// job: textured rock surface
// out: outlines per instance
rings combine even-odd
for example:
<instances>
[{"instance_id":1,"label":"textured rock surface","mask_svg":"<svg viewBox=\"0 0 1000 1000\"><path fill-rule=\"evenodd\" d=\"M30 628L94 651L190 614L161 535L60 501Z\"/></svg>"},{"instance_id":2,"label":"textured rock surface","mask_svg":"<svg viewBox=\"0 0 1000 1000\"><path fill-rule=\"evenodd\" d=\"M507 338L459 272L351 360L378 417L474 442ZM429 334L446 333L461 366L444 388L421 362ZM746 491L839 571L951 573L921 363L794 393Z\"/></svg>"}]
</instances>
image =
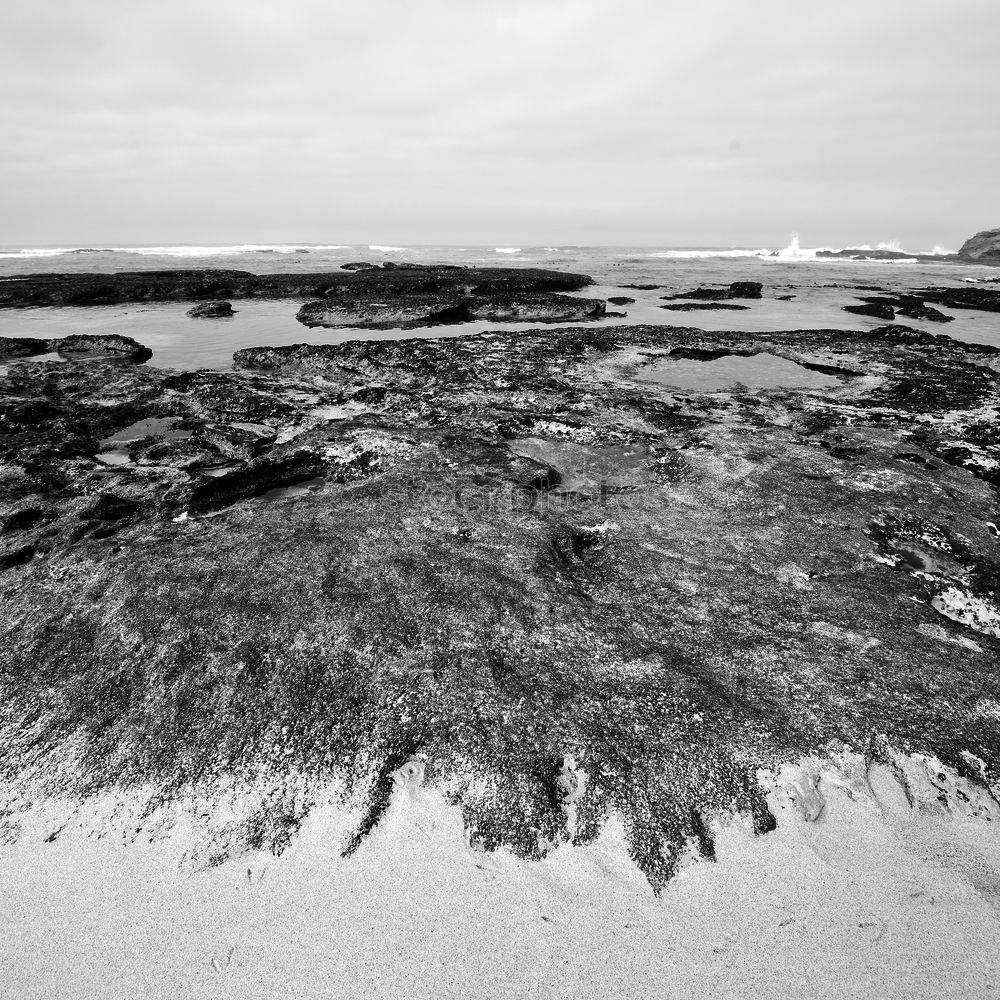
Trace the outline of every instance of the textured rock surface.
<instances>
[{"instance_id":1,"label":"textured rock surface","mask_svg":"<svg viewBox=\"0 0 1000 1000\"><path fill-rule=\"evenodd\" d=\"M895 312L893 306L889 302L879 301L870 301L863 304L844 305L843 309L848 312L859 315L869 316L880 319L891 320L895 320Z\"/></svg>"},{"instance_id":2,"label":"textured rock surface","mask_svg":"<svg viewBox=\"0 0 1000 1000\"><path fill-rule=\"evenodd\" d=\"M984 263L1000 263L1000 228L977 233L963 244L958 253L959 257Z\"/></svg>"},{"instance_id":3,"label":"textured rock surface","mask_svg":"<svg viewBox=\"0 0 1000 1000\"><path fill-rule=\"evenodd\" d=\"M736 311L745 310L749 307L733 303L723 302L705 301L707 302L691 302L669 303L659 307L665 310L676 311L697 311L701 310L706 311Z\"/></svg>"},{"instance_id":4,"label":"textured rock surface","mask_svg":"<svg viewBox=\"0 0 1000 1000\"><path fill-rule=\"evenodd\" d=\"M954 318L927 304L931 302L955 309L973 309L991 312L1000 311L1000 292L989 288L962 286L954 288L930 288L919 290L918 294L907 294L889 293L871 296L859 296L863 304L848 305L843 307L848 312L882 319L891 320L900 316L910 319L938 322L951 322Z\"/></svg>"},{"instance_id":5,"label":"textured rock surface","mask_svg":"<svg viewBox=\"0 0 1000 1000\"><path fill-rule=\"evenodd\" d=\"M187 311L187 315L194 318L222 318L231 317L234 313L233 307L231 303L223 300L200 303L196 305Z\"/></svg>"},{"instance_id":6,"label":"textured rock surface","mask_svg":"<svg viewBox=\"0 0 1000 1000\"><path fill-rule=\"evenodd\" d=\"M65 355L92 354L110 355L136 362L147 361L152 355L152 351L132 338L116 334L76 335L48 340L33 338L18 338L0 337L0 357L22 357L50 353L57 353Z\"/></svg>"},{"instance_id":7,"label":"textured rock surface","mask_svg":"<svg viewBox=\"0 0 1000 1000\"><path fill-rule=\"evenodd\" d=\"M980 287L966 286L954 288L930 288L921 291L920 296L924 300L956 309L975 309L985 311L1000 312L1000 290Z\"/></svg>"},{"instance_id":8,"label":"textured rock surface","mask_svg":"<svg viewBox=\"0 0 1000 1000\"><path fill-rule=\"evenodd\" d=\"M993 626L1000 602L998 352L892 326L861 332L710 334L675 328L583 328L430 340L356 342L239 351L236 372L171 372L100 361L12 363L0 382L0 725L2 776L24 787L79 795L124 787L162 801L242 779L265 789L254 812L227 830L219 858L251 847L283 850L312 806L309 781L341 780L368 804L341 849L350 854L379 821L400 774L414 769L461 806L471 846L539 858L560 842L591 843L611 813L622 815L629 852L655 887L669 878L686 849L713 857L712 815L743 811L761 832L774 824L757 775L809 754L851 748L892 769L890 746L945 763L994 810L988 787L1000 778L1000 641ZM834 377L825 389L671 389L671 367L765 354ZM806 819L822 814L822 788L807 782L797 792ZM24 804L10 803L0 825L16 837ZM120 441L117 465L93 457Z\"/></svg>"},{"instance_id":9,"label":"textured rock surface","mask_svg":"<svg viewBox=\"0 0 1000 1000\"><path fill-rule=\"evenodd\" d=\"M738 281L732 283L726 288L699 288L678 294L662 296L666 299L690 299L710 301L720 301L737 298L744 299L761 299L763 283L752 281Z\"/></svg>"},{"instance_id":10,"label":"textured rock surface","mask_svg":"<svg viewBox=\"0 0 1000 1000\"><path fill-rule=\"evenodd\" d=\"M593 283L588 276L530 268L463 268L452 266L393 265L381 268L317 273L254 274L249 272L217 269L121 272L112 274L76 273L65 274L53 273L0 278L0 307L43 305L103 305L130 302L222 300L250 298L267 299L312 299L330 296L381 301L381 297L454 293L465 295L514 295L572 291Z\"/></svg>"},{"instance_id":11,"label":"textured rock surface","mask_svg":"<svg viewBox=\"0 0 1000 1000\"><path fill-rule=\"evenodd\" d=\"M201 300L187 314L194 317L221 317L233 315L230 299L309 299L299 308L298 319L308 327L353 327L383 329L486 320L525 322L577 322L604 316L605 301L563 295L592 283L590 277L531 268L467 268L451 265L436 266L389 262L380 267L355 267L326 274L283 274L257 275L241 271L197 270L126 272L115 274L42 274L0 279L0 307L51 305L79 306L175 300Z\"/></svg>"},{"instance_id":12,"label":"textured rock surface","mask_svg":"<svg viewBox=\"0 0 1000 1000\"><path fill-rule=\"evenodd\" d=\"M297 319L307 327L392 329L475 321L526 322L575 322L601 318L606 312L605 301L548 293L542 294L474 295L444 291L430 293L410 294L376 302L369 298L344 297L331 295L323 300L306 302L298 311Z\"/></svg>"}]
</instances>

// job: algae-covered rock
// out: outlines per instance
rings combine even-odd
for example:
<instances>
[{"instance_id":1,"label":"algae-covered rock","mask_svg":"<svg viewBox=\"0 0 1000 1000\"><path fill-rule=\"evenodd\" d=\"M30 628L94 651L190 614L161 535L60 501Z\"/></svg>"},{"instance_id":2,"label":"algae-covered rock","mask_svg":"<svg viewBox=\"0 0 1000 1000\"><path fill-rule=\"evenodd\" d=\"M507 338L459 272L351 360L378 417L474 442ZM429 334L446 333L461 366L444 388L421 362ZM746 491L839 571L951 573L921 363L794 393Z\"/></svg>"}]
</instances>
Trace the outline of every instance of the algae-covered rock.
<instances>
[{"instance_id":1,"label":"algae-covered rock","mask_svg":"<svg viewBox=\"0 0 1000 1000\"><path fill-rule=\"evenodd\" d=\"M1000 777L999 613L997 360L986 348L906 329L713 334L679 327L589 327L458 337L255 348L237 352L233 372L171 372L104 361L12 364L0 380L0 771L14 783L86 796L107 788L139 789L159 802L243 780L271 789L252 824L228 833L214 860L248 849L284 849L311 807L302 783L344 782L366 801L358 827L337 847L351 854L380 820L393 786L417 776L461 806L471 846L540 858L561 842L591 843L612 814L621 817L630 851L655 888L664 885L689 847L713 856L712 816L741 811L759 832L774 826L757 773L838 746L875 757L887 743L940 760L982 790ZM676 381L698 364L732 366L730 386L710 391ZM778 374L762 386L739 381L740 364L768 367ZM128 439L124 462L101 461L103 442ZM804 784L798 794L810 818L823 820L819 801Z\"/></svg>"}]
</instances>

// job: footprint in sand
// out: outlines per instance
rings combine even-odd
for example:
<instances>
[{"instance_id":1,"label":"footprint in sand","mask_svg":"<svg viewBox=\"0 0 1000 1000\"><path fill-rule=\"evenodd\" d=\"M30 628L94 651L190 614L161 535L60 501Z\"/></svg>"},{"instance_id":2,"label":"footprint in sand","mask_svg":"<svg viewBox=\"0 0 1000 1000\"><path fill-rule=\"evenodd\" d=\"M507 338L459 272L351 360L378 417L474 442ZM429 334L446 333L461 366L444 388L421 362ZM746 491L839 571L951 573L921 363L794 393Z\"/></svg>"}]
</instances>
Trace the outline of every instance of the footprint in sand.
<instances>
[{"instance_id":1,"label":"footprint in sand","mask_svg":"<svg viewBox=\"0 0 1000 1000\"><path fill-rule=\"evenodd\" d=\"M424 762L412 757L393 773L392 781L395 788L415 789L421 785L424 779L425 767Z\"/></svg>"}]
</instances>

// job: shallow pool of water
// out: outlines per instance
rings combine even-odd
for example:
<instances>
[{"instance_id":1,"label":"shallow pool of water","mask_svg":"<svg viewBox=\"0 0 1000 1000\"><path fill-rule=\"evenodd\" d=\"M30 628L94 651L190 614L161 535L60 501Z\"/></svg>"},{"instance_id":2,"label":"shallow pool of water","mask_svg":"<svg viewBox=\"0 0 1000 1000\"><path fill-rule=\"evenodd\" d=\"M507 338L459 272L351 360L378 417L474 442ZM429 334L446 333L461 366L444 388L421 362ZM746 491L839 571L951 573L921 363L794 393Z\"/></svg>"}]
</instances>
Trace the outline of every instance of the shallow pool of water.
<instances>
[{"instance_id":1,"label":"shallow pool of water","mask_svg":"<svg viewBox=\"0 0 1000 1000\"><path fill-rule=\"evenodd\" d=\"M884 325L884 321L844 312L842 306L858 303L862 291L853 286L874 282L891 290L908 291L926 284L960 284L965 276L997 273L995 269L864 265L840 262L799 266L755 260L720 265L709 262L665 260L646 256L627 261L605 252L564 258L548 254L544 260L522 261L595 274L599 283L569 294L601 299L624 295L635 299L633 303L608 309L627 314L585 324L602 327L639 324L692 327L708 331L764 332L809 329L859 330ZM0 309L0 336L56 339L75 334L118 334L131 337L153 350L152 365L179 369L230 368L234 351L247 347L342 343L346 341L451 337L486 331L552 330L584 324L492 323L483 321L410 330L308 329L295 319L301 301L236 300L232 319L198 319L186 315L191 303L179 302L109 306ZM720 285L738 278L763 281L763 299L734 301L746 310L673 312L662 309L664 295L675 295L701 285ZM956 318L947 324L901 319L899 323L962 340L1000 346L1000 313L944 309ZM657 286L651 290L629 289L624 285L649 282ZM288 269L301 269L307 260L288 260ZM497 264L474 256L468 262ZM778 295L794 296L785 302Z\"/></svg>"},{"instance_id":2,"label":"shallow pool of water","mask_svg":"<svg viewBox=\"0 0 1000 1000\"><path fill-rule=\"evenodd\" d=\"M103 451L95 454L96 460L107 466L121 466L130 464L131 460L127 448L116 448Z\"/></svg>"},{"instance_id":3,"label":"shallow pool of water","mask_svg":"<svg viewBox=\"0 0 1000 1000\"><path fill-rule=\"evenodd\" d=\"M111 446L127 444L141 440L146 437L155 436L165 441L176 440L183 440L191 437L191 431L176 429L172 426L177 422L177 417L144 418L108 436L100 442L102 446Z\"/></svg>"},{"instance_id":4,"label":"shallow pool of water","mask_svg":"<svg viewBox=\"0 0 1000 1000\"><path fill-rule=\"evenodd\" d=\"M728 355L715 359L703 361L665 356L637 373L637 380L671 388L703 392L722 391L738 387L771 389L788 388L824 388L840 384L840 378L811 370L785 358L763 352L752 356Z\"/></svg>"},{"instance_id":5,"label":"shallow pool of water","mask_svg":"<svg viewBox=\"0 0 1000 1000\"><path fill-rule=\"evenodd\" d=\"M271 502L298 497L322 491L326 481L324 477L320 476L291 485L272 489L260 495L257 499L266 502Z\"/></svg>"}]
</instances>

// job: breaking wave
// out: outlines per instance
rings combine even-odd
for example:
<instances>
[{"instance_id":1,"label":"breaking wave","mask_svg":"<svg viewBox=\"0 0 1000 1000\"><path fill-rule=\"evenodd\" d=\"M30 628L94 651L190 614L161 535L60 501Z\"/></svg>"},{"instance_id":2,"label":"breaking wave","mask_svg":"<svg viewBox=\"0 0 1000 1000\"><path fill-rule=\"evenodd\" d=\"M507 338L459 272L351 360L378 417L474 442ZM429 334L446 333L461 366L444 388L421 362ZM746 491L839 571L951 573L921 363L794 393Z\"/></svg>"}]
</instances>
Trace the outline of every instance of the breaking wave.
<instances>
[{"instance_id":1,"label":"breaking wave","mask_svg":"<svg viewBox=\"0 0 1000 1000\"><path fill-rule=\"evenodd\" d=\"M147 256L209 257L218 256L231 256L250 253L262 253L293 254L311 250L342 249L339 245L316 246L292 245L247 245L209 246L195 246L187 245L144 247L129 247L113 248L114 252Z\"/></svg>"},{"instance_id":2,"label":"breaking wave","mask_svg":"<svg viewBox=\"0 0 1000 1000\"><path fill-rule=\"evenodd\" d=\"M654 257L671 259L748 258L753 257L766 259L771 258L778 258L782 260L811 260L815 258L820 249L804 249L800 246L798 234L792 234L789 244L784 249L774 250L766 248L756 249L696 249L668 250L651 254Z\"/></svg>"},{"instance_id":3,"label":"breaking wave","mask_svg":"<svg viewBox=\"0 0 1000 1000\"><path fill-rule=\"evenodd\" d=\"M897 239L881 243L876 246L864 245L839 248L828 247L806 248L801 246L798 233L792 235L788 245L780 249L681 249L656 252L649 255L656 258L679 259L736 258L757 258L765 260L792 261L813 261L826 259L835 254L857 254L859 259L866 259L862 256L867 253L878 255L872 258L884 263L917 263L919 257L936 256L946 256L953 252L939 246L929 251L904 251ZM885 256L887 254L900 256Z\"/></svg>"},{"instance_id":4,"label":"breaking wave","mask_svg":"<svg viewBox=\"0 0 1000 1000\"><path fill-rule=\"evenodd\" d=\"M126 255L188 257L204 257L229 256L253 253L293 254L319 250L347 249L347 245L276 244L256 245L237 245L208 246L188 245L113 247L98 248L88 247L60 248L28 248L11 251L0 251L0 258L17 259L45 258L66 255L99 254L116 253Z\"/></svg>"},{"instance_id":5,"label":"breaking wave","mask_svg":"<svg viewBox=\"0 0 1000 1000\"><path fill-rule=\"evenodd\" d=\"M648 255L655 258L678 259L693 259L738 257L742 258L749 257L768 256L772 251L764 250L748 250L744 249L724 250L688 250L669 250L652 253Z\"/></svg>"},{"instance_id":6,"label":"breaking wave","mask_svg":"<svg viewBox=\"0 0 1000 1000\"><path fill-rule=\"evenodd\" d=\"M0 251L0 258L24 259L45 258L63 255L90 253L97 253L114 252L110 250L94 248L50 248L42 249L32 248L9 251Z\"/></svg>"},{"instance_id":7,"label":"breaking wave","mask_svg":"<svg viewBox=\"0 0 1000 1000\"><path fill-rule=\"evenodd\" d=\"M384 245L369 245L367 249L384 253L395 252L402 252L407 249L404 247L400 247Z\"/></svg>"},{"instance_id":8,"label":"breaking wave","mask_svg":"<svg viewBox=\"0 0 1000 1000\"><path fill-rule=\"evenodd\" d=\"M496 247L493 252L507 254L520 253L522 248L509 247Z\"/></svg>"}]
</instances>

